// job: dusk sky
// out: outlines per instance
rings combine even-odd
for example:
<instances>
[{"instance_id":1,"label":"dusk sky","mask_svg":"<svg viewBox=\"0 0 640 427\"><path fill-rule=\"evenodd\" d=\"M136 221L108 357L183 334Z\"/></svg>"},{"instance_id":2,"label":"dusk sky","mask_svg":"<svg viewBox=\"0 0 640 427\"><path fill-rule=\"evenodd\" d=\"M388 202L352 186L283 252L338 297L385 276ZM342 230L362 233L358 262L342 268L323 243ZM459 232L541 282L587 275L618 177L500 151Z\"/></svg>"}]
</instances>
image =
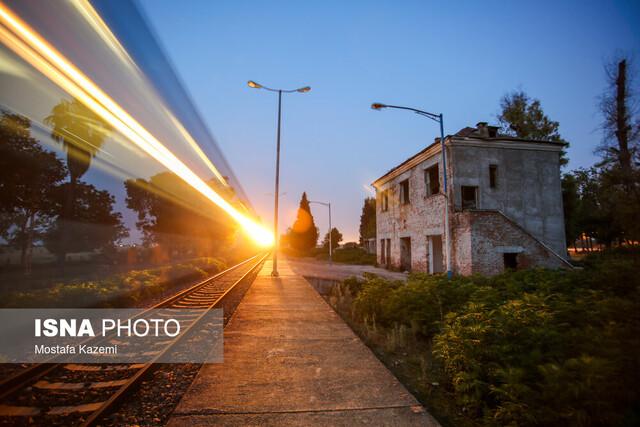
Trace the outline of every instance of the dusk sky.
<instances>
[{"instance_id":1,"label":"dusk sky","mask_svg":"<svg viewBox=\"0 0 640 427\"><path fill-rule=\"evenodd\" d=\"M283 102L281 193L281 232L293 222L301 193L306 190L311 200L330 201L333 207L333 225L343 232L346 241L357 240L360 211L371 181L429 144L438 133L437 123L403 111L372 111L369 106L373 101L413 107L444 114L446 134L485 120L495 124L501 96L517 88L540 100L549 118L559 121L561 135L571 143L569 169L589 166L597 160L592 151L600 141L598 99L606 85L602 64L619 49L640 61L640 4L636 1L597 2L593 1L483 2L468 1L455 3L418 1L358 2L244 2L144 0L140 2L175 68L259 214L266 223L272 222L277 94L248 88L246 82L251 79L270 87L293 89L310 84L311 93L285 95ZM327 231L326 208L311 206L322 235Z\"/></svg>"}]
</instances>

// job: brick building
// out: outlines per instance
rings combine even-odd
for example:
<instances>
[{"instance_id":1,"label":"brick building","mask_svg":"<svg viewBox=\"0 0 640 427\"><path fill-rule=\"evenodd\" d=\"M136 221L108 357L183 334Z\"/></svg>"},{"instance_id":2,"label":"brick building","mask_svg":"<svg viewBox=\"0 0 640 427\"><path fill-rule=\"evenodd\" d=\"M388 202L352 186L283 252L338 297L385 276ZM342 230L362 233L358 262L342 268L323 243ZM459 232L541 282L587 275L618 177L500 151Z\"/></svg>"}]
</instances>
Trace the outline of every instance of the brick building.
<instances>
[{"instance_id":1,"label":"brick building","mask_svg":"<svg viewBox=\"0 0 640 427\"><path fill-rule=\"evenodd\" d=\"M520 139L498 134L498 128L481 122L475 128L467 127L455 134L446 137L448 193L450 222L452 271L458 274L497 274L508 268L516 269L537 266L553 268L568 267L565 239L560 174L561 143ZM445 199L442 189L441 145L438 137L434 143L389 171L372 184L376 188L377 252L379 264L398 269L436 273L445 271L444 207Z\"/></svg>"}]
</instances>

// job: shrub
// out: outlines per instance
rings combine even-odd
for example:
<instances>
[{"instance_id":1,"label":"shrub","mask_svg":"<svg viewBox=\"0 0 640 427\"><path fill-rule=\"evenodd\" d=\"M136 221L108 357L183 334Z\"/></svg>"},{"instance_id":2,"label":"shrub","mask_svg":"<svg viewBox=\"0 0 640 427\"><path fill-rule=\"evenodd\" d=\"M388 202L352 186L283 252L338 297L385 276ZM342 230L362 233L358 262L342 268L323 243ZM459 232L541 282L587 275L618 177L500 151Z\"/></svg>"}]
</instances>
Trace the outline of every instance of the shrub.
<instances>
[{"instance_id":1,"label":"shrub","mask_svg":"<svg viewBox=\"0 0 640 427\"><path fill-rule=\"evenodd\" d=\"M445 380L444 386L452 392L459 406L478 424L523 426L546 425L586 426L631 425L638 418L640 363L640 252L627 250L595 255L584 260L584 270L549 270L539 269L509 272L493 277L456 277L450 281L443 276L412 274L406 284L368 276L364 282L350 280L346 287L354 294L353 311L360 320L373 320L391 336L395 345L402 344L402 327L410 327L416 338L428 344Z\"/></svg>"}]
</instances>

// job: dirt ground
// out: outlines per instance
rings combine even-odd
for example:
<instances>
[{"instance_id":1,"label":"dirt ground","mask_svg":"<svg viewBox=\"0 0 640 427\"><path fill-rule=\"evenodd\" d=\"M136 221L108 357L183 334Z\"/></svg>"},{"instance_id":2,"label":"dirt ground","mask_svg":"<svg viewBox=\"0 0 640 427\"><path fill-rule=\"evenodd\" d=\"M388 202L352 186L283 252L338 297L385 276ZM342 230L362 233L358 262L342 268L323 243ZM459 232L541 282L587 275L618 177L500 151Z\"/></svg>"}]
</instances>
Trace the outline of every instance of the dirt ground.
<instances>
[{"instance_id":1,"label":"dirt ground","mask_svg":"<svg viewBox=\"0 0 640 427\"><path fill-rule=\"evenodd\" d=\"M298 274L309 277L309 276L336 280L343 280L352 276L362 277L363 273L372 273L391 280L407 280L407 274L398 272L394 272L381 268L369 265L355 265L335 263L330 263L326 261L321 261L310 258L302 258L286 257L287 261L291 269Z\"/></svg>"}]
</instances>

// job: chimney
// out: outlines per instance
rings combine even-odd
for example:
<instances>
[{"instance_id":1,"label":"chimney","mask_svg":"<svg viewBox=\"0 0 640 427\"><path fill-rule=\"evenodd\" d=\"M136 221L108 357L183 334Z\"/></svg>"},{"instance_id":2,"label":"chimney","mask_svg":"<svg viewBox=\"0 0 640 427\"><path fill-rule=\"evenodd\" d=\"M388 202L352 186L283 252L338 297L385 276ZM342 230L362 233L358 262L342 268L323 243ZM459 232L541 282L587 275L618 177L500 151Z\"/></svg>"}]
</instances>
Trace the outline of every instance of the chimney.
<instances>
[{"instance_id":1,"label":"chimney","mask_svg":"<svg viewBox=\"0 0 640 427\"><path fill-rule=\"evenodd\" d=\"M479 136L483 138L488 138L489 136L489 130L487 126L487 122L478 122L476 126L477 130Z\"/></svg>"}]
</instances>

